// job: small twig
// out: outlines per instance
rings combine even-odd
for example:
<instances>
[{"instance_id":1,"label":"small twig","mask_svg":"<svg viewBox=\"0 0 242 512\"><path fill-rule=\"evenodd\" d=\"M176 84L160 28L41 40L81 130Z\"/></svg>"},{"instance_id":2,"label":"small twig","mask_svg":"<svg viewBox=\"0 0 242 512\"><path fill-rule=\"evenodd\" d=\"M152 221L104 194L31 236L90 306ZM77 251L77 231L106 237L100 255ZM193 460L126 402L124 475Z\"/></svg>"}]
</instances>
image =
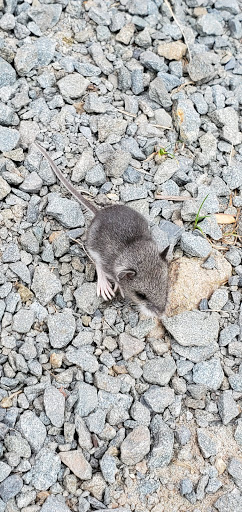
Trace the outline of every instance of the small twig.
<instances>
[{"instance_id":1,"label":"small twig","mask_svg":"<svg viewBox=\"0 0 242 512\"><path fill-rule=\"evenodd\" d=\"M179 28L182 34L188 50L190 61L192 60L190 49L188 43L183 29L180 23L177 19L168 0L164 0L165 2L165 3L170 11L175 22Z\"/></svg>"},{"instance_id":2,"label":"small twig","mask_svg":"<svg viewBox=\"0 0 242 512\"><path fill-rule=\"evenodd\" d=\"M159 194L155 194L155 199L169 200L174 201L181 201L192 200L193 198L189 196L190 197L184 196L164 196Z\"/></svg>"},{"instance_id":3,"label":"small twig","mask_svg":"<svg viewBox=\"0 0 242 512\"><path fill-rule=\"evenodd\" d=\"M138 116L134 114L133 114L121 109L117 109L117 111L128 116L135 118Z\"/></svg>"},{"instance_id":4,"label":"small twig","mask_svg":"<svg viewBox=\"0 0 242 512\"><path fill-rule=\"evenodd\" d=\"M180 85L178 88L172 90L174 91L171 92L171 96L172 95L178 92L183 88L188 85L194 84L194 82L193 81L189 81L185 83Z\"/></svg>"},{"instance_id":5,"label":"small twig","mask_svg":"<svg viewBox=\"0 0 242 512\"><path fill-rule=\"evenodd\" d=\"M175 130L171 127L169 127L157 124L152 124L152 123L150 124L154 127L161 128L167 130L173 130L171 131Z\"/></svg>"},{"instance_id":6,"label":"small twig","mask_svg":"<svg viewBox=\"0 0 242 512\"><path fill-rule=\"evenodd\" d=\"M88 257L93 263L95 266L95 263L93 259L91 257L86 250L86 249L83 243L79 241L78 240L71 237L69 237L71 240L75 242L82 247L83 250Z\"/></svg>"},{"instance_id":7,"label":"small twig","mask_svg":"<svg viewBox=\"0 0 242 512\"><path fill-rule=\"evenodd\" d=\"M233 155L233 150L234 146L232 142L231 147L231 149L229 158L229 162L228 165L231 166L232 159Z\"/></svg>"},{"instance_id":8,"label":"small twig","mask_svg":"<svg viewBox=\"0 0 242 512\"><path fill-rule=\"evenodd\" d=\"M200 311L205 312L220 312L218 313L222 312L231 313L235 311L233 310L234 311L229 310L217 309L204 309Z\"/></svg>"}]
</instances>

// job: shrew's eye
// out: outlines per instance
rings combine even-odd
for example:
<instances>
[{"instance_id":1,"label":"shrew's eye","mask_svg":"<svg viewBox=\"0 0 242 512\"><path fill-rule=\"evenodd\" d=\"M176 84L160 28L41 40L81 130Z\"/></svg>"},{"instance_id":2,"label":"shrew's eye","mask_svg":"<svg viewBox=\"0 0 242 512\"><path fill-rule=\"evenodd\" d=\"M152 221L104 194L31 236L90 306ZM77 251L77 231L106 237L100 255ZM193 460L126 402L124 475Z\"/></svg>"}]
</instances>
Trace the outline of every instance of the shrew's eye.
<instances>
[{"instance_id":1,"label":"shrew's eye","mask_svg":"<svg viewBox=\"0 0 242 512\"><path fill-rule=\"evenodd\" d=\"M139 298L141 300L146 300L147 298L145 294L140 292L135 291L137 292L135 292L138 299Z\"/></svg>"}]
</instances>

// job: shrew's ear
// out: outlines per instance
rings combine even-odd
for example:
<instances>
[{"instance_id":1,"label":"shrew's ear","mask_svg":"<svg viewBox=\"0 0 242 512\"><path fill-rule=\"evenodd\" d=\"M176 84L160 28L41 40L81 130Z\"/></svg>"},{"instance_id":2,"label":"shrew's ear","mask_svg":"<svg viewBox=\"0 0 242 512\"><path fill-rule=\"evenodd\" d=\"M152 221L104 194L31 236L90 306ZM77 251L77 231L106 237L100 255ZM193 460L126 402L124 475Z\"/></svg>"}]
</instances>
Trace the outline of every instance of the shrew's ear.
<instances>
[{"instance_id":1,"label":"shrew's ear","mask_svg":"<svg viewBox=\"0 0 242 512\"><path fill-rule=\"evenodd\" d=\"M126 278L130 280L136 275L136 271L132 269L126 269L124 268L119 270L117 275L118 279L118 280L122 280L122 279Z\"/></svg>"},{"instance_id":2,"label":"shrew's ear","mask_svg":"<svg viewBox=\"0 0 242 512\"><path fill-rule=\"evenodd\" d=\"M174 247L173 245L170 245L162 251L160 253L160 257L164 260L165 260L169 263L172 259L173 255L173 251Z\"/></svg>"}]
</instances>

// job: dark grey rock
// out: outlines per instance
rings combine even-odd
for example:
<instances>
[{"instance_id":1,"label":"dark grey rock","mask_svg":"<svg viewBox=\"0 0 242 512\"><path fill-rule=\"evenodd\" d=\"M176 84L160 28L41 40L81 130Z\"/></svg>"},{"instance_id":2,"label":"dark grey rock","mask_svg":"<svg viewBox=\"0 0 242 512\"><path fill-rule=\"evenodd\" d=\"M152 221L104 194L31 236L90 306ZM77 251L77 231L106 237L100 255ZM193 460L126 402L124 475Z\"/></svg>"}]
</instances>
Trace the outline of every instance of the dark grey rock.
<instances>
[{"instance_id":1,"label":"dark grey rock","mask_svg":"<svg viewBox=\"0 0 242 512\"><path fill-rule=\"evenodd\" d=\"M131 84L132 92L136 95L137 95L141 94L144 90L144 84L143 73L143 69L139 68L135 69L134 69L131 74Z\"/></svg>"},{"instance_id":2,"label":"dark grey rock","mask_svg":"<svg viewBox=\"0 0 242 512\"><path fill-rule=\"evenodd\" d=\"M159 104L166 109L170 107L172 103L169 93L168 93L164 82L161 78L157 77L150 83L149 92L149 96L151 100L153 100Z\"/></svg>"},{"instance_id":3,"label":"dark grey rock","mask_svg":"<svg viewBox=\"0 0 242 512\"><path fill-rule=\"evenodd\" d=\"M5 503L7 503L10 499L15 497L21 490L23 486L23 482L22 478L18 475L14 474L5 479L0 485L0 496Z\"/></svg>"},{"instance_id":4,"label":"dark grey rock","mask_svg":"<svg viewBox=\"0 0 242 512\"><path fill-rule=\"evenodd\" d=\"M158 55L149 50L146 51L141 53L140 57L140 61L143 66L152 71L158 72L160 71L164 71L167 69L164 63L164 58L159 57Z\"/></svg>"},{"instance_id":5,"label":"dark grey rock","mask_svg":"<svg viewBox=\"0 0 242 512\"><path fill-rule=\"evenodd\" d=\"M181 81L177 76L167 73L163 72L159 72L157 75L158 77L162 79L166 88L168 92L172 91L173 89L180 86L181 85Z\"/></svg>"},{"instance_id":6,"label":"dark grey rock","mask_svg":"<svg viewBox=\"0 0 242 512\"><path fill-rule=\"evenodd\" d=\"M210 80L214 74L214 69L213 67L207 59L206 54L195 54L192 59L189 63L187 67L188 72L190 77L192 81L204 83Z\"/></svg>"},{"instance_id":7,"label":"dark grey rock","mask_svg":"<svg viewBox=\"0 0 242 512\"><path fill-rule=\"evenodd\" d=\"M148 464L151 469L153 469L166 466L170 463L173 453L174 436L173 432L167 424L165 423L160 415L155 415L151 423L151 434L153 442L153 446L149 460Z\"/></svg>"}]
</instances>

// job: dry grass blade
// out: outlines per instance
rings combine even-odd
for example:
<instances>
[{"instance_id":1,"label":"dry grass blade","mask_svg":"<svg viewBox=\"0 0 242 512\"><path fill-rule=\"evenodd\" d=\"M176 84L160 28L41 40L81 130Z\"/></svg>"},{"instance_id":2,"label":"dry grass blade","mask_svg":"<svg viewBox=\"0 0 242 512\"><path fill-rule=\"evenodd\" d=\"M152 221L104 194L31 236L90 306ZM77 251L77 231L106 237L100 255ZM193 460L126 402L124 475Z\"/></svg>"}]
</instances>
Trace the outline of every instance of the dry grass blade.
<instances>
[{"instance_id":1,"label":"dry grass blade","mask_svg":"<svg viewBox=\"0 0 242 512\"><path fill-rule=\"evenodd\" d=\"M22 390L20 390L15 392L9 396L5 397L1 400L0 405L3 408L7 408L12 407L13 403L12 402L13 398L14 398L18 395L22 393Z\"/></svg>"},{"instance_id":2,"label":"dry grass blade","mask_svg":"<svg viewBox=\"0 0 242 512\"><path fill-rule=\"evenodd\" d=\"M159 128L161 128L167 130L173 130L171 131L175 130L171 127L169 127L157 124L152 124L152 126Z\"/></svg>"},{"instance_id":3,"label":"dry grass blade","mask_svg":"<svg viewBox=\"0 0 242 512\"><path fill-rule=\"evenodd\" d=\"M189 81L187 82L182 84L178 87L177 88L172 90L171 92L171 96L172 95L178 92L186 86L191 85L195 84L194 83L193 81Z\"/></svg>"},{"instance_id":4,"label":"dry grass blade","mask_svg":"<svg viewBox=\"0 0 242 512\"><path fill-rule=\"evenodd\" d=\"M133 118L134 118L138 117L134 114L133 114L121 109L117 109L117 111L125 115L129 116Z\"/></svg>"},{"instance_id":5,"label":"dry grass blade","mask_svg":"<svg viewBox=\"0 0 242 512\"><path fill-rule=\"evenodd\" d=\"M155 199L169 200L174 201L185 201L194 199L192 197L182 196L165 196L158 194L156 194L155 197Z\"/></svg>"},{"instance_id":6,"label":"dry grass blade","mask_svg":"<svg viewBox=\"0 0 242 512\"><path fill-rule=\"evenodd\" d=\"M229 159L228 165L231 166L232 159L233 155L233 153L234 147L232 142L231 149Z\"/></svg>"},{"instance_id":7,"label":"dry grass blade","mask_svg":"<svg viewBox=\"0 0 242 512\"><path fill-rule=\"evenodd\" d=\"M179 28L183 36L185 43L187 46L188 51L189 55L190 61L192 60L190 49L188 43L183 29L181 24L180 23L177 19L168 0L164 0L165 3L170 11L175 22Z\"/></svg>"}]
</instances>

